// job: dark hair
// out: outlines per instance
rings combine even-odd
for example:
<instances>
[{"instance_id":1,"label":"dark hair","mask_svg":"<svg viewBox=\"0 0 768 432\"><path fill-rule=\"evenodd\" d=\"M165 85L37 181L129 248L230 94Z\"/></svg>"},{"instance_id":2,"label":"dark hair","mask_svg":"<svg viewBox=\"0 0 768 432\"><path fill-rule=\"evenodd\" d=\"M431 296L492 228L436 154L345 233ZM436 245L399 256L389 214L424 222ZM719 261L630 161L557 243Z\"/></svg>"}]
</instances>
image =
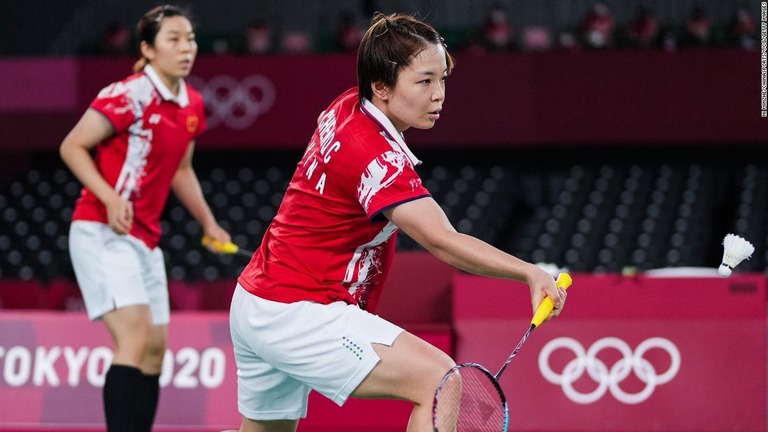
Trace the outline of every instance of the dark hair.
<instances>
[{"instance_id":1,"label":"dark hair","mask_svg":"<svg viewBox=\"0 0 768 432\"><path fill-rule=\"evenodd\" d=\"M139 51L142 42L146 42L149 46L154 46L155 39L160 30L162 21L165 17L182 16L192 22L192 18L189 10L175 5L165 4L154 8L146 12L140 19L137 24L136 31L137 42L139 46ZM140 72L148 64L148 60L142 57L134 64L134 72Z\"/></svg>"},{"instance_id":2,"label":"dark hair","mask_svg":"<svg viewBox=\"0 0 768 432\"><path fill-rule=\"evenodd\" d=\"M417 19L412 16L398 13L387 15L377 12L373 17L370 26L360 42L357 59L357 73L359 94L360 100L373 98L372 83L380 82L390 88L395 86L399 71L408 65L417 55L431 44L441 45L445 49L447 66L449 75L454 66L454 59L448 52L443 39L432 26Z\"/></svg>"}]
</instances>

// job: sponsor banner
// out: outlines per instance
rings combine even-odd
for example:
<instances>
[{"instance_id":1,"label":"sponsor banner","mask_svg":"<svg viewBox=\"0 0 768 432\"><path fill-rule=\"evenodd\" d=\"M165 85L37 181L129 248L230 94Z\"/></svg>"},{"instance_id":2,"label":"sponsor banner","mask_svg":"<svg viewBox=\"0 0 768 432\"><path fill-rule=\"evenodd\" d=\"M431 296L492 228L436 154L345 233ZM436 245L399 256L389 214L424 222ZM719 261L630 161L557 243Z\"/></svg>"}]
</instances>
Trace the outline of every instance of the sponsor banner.
<instances>
[{"instance_id":1,"label":"sponsor banner","mask_svg":"<svg viewBox=\"0 0 768 432\"><path fill-rule=\"evenodd\" d=\"M0 317L0 430L34 428L79 428L85 430L104 430L102 391L105 375L112 358L111 341L103 324L90 322L84 313L46 312L16 312L4 311ZM237 376L230 338L227 312L173 312L170 326L169 343L161 377L161 394L155 425L157 430L212 430L237 429L241 419L237 409ZM314 392L310 396L308 415L301 423L305 428L324 428L345 427L349 430L401 430L408 420L413 405L402 401L372 400L351 400L342 407ZM446 352L451 353L452 336L448 329L424 326L407 326L413 333Z\"/></svg>"},{"instance_id":2,"label":"sponsor banner","mask_svg":"<svg viewBox=\"0 0 768 432\"><path fill-rule=\"evenodd\" d=\"M763 276L745 276L726 279L667 279L606 277L574 274L574 284L562 316L535 330L502 376L501 384L510 402L511 430L614 431L681 431L766 430L766 353L765 280ZM454 295L457 361L477 361L496 372L530 324L530 308L525 287L516 283L497 281L487 284L486 279L463 275L455 279Z\"/></svg>"},{"instance_id":3,"label":"sponsor banner","mask_svg":"<svg viewBox=\"0 0 768 432\"><path fill-rule=\"evenodd\" d=\"M703 50L670 54L654 52L606 52L575 55L565 53L476 55L456 53L457 67L448 82L445 106L435 127L428 131L408 130L405 137L415 147L484 147L517 145L646 143L653 144L712 142L755 143L764 141L765 131L747 100L751 100L759 78L752 53L741 50ZM189 80L206 98L209 130L199 138L200 149L303 149L312 135L318 116L339 93L357 84L354 54L309 56L200 56ZM0 61L0 100L0 120L6 137L0 145L0 150L55 149L101 88L130 74L134 58L91 58L83 59L9 59ZM16 84L35 82L34 86Z\"/></svg>"},{"instance_id":4,"label":"sponsor banner","mask_svg":"<svg viewBox=\"0 0 768 432\"><path fill-rule=\"evenodd\" d=\"M102 389L105 375L112 358L111 342L103 324L90 322L82 313L32 313L4 312L0 317L0 400L0 425L103 426ZM157 426L202 425L231 426L239 423L236 405L236 371L229 334L227 313L197 314L174 314L170 327L170 345L166 355L161 378L161 398L156 419Z\"/></svg>"}]
</instances>

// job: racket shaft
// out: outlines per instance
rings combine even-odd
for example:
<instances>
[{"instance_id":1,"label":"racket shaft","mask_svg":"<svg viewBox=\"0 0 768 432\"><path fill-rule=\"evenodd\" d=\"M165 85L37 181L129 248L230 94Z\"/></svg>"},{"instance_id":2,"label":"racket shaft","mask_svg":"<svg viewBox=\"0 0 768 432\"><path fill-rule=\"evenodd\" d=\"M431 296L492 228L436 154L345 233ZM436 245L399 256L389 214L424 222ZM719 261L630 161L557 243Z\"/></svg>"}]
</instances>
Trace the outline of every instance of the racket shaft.
<instances>
[{"instance_id":1,"label":"racket shaft","mask_svg":"<svg viewBox=\"0 0 768 432\"><path fill-rule=\"evenodd\" d=\"M554 307L553 302L547 297L545 297L544 301L539 305L535 313L530 326L516 347L507 359L495 376L495 380L499 380L501 375L512 360L517 354L533 330L542 324L552 311ZM556 281L556 287L563 289L568 289L572 283L572 279L568 273L560 273Z\"/></svg>"},{"instance_id":2,"label":"racket shaft","mask_svg":"<svg viewBox=\"0 0 768 432\"><path fill-rule=\"evenodd\" d=\"M509 357L507 358L505 362L497 373L494 377L497 381L500 377L512 360L517 354L535 327L534 325L531 325Z\"/></svg>"}]
</instances>

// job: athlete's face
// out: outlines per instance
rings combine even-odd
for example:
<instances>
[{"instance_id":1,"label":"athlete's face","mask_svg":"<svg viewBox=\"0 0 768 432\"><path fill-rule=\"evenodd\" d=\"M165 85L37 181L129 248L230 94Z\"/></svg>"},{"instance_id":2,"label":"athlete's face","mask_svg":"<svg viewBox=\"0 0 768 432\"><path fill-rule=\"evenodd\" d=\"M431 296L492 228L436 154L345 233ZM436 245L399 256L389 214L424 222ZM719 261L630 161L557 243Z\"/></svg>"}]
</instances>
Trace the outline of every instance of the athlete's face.
<instances>
[{"instance_id":1,"label":"athlete's face","mask_svg":"<svg viewBox=\"0 0 768 432\"><path fill-rule=\"evenodd\" d=\"M153 47L142 43L142 52L156 71L167 82L174 82L181 78L187 77L190 73L197 53L197 43L192 25L186 17L180 16L162 18L160 30L156 36Z\"/></svg>"},{"instance_id":2,"label":"athlete's face","mask_svg":"<svg viewBox=\"0 0 768 432\"><path fill-rule=\"evenodd\" d=\"M445 83L448 73L445 50L441 45L432 44L416 55L409 65L401 69L394 88L373 92L385 102L381 106L377 105L386 114L398 131L402 132L411 127L419 129L428 129L433 127L440 115L445 96Z\"/></svg>"}]
</instances>

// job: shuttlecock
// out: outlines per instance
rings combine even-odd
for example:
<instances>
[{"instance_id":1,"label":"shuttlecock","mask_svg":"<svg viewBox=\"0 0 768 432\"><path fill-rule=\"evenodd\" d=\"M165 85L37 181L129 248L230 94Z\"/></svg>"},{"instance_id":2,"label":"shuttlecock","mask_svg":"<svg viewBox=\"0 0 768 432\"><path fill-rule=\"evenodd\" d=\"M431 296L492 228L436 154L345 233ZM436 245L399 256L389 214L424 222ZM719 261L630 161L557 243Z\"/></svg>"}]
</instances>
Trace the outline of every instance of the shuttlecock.
<instances>
[{"instance_id":1,"label":"shuttlecock","mask_svg":"<svg viewBox=\"0 0 768 432\"><path fill-rule=\"evenodd\" d=\"M750 242L739 236L732 234L728 234L724 237L723 244L724 250L721 264L718 269L719 274L724 277L730 276L733 268L734 268L745 259L749 259L754 251L754 247Z\"/></svg>"}]
</instances>

